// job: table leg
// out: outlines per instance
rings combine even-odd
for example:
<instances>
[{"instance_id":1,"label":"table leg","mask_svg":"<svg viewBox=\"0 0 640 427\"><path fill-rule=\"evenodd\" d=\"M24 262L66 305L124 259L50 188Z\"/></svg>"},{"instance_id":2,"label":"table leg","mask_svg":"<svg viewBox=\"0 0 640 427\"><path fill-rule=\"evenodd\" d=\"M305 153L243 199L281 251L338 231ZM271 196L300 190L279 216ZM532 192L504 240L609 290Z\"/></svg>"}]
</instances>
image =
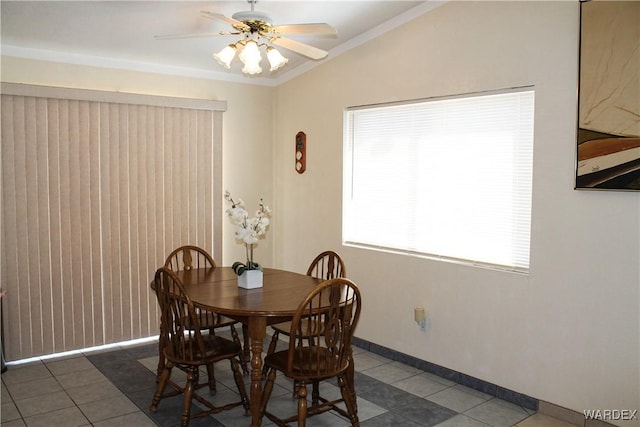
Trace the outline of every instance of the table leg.
<instances>
[{"instance_id":1,"label":"table leg","mask_svg":"<svg viewBox=\"0 0 640 427\"><path fill-rule=\"evenodd\" d=\"M266 318L262 317L249 318L248 332L250 340L251 352L251 374L250 397L251 427L259 427L261 424L261 416L260 411L262 404L262 359L263 341L266 335Z\"/></svg>"}]
</instances>

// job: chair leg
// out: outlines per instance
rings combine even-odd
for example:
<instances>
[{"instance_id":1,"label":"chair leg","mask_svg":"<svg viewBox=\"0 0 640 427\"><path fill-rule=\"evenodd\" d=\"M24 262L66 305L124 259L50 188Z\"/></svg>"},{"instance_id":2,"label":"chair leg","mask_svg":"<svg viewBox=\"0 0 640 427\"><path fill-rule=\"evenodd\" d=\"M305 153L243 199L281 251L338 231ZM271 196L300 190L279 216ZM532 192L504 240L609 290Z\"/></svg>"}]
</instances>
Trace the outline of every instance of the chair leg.
<instances>
[{"instance_id":1,"label":"chair leg","mask_svg":"<svg viewBox=\"0 0 640 427\"><path fill-rule=\"evenodd\" d=\"M233 324L231 324L230 329L233 341L241 346L241 347L244 351L244 345L243 347L242 344L239 338L239 336L235 327ZM240 354L240 365L241 363L243 373L248 375L249 372L246 360L244 354L243 350Z\"/></svg>"},{"instance_id":2,"label":"chair leg","mask_svg":"<svg viewBox=\"0 0 640 427\"><path fill-rule=\"evenodd\" d=\"M181 418L181 427L187 427L189 423L192 399L195 386L194 385L194 379L197 386L197 376L198 378L197 367L194 369L189 369L187 376L187 381L184 389L183 404L183 408Z\"/></svg>"},{"instance_id":3,"label":"chair leg","mask_svg":"<svg viewBox=\"0 0 640 427\"><path fill-rule=\"evenodd\" d=\"M260 411L263 415L266 410L267 403L269 399L272 392L274 383L276 376L276 370L271 368L268 372L267 379L264 385L263 390L263 395L261 407Z\"/></svg>"},{"instance_id":4,"label":"chair leg","mask_svg":"<svg viewBox=\"0 0 640 427\"><path fill-rule=\"evenodd\" d=\"M360 427L359 420L357 414L357 409L356 402L353 400L356 399L354 390L351 390L351 388L343 374L338 379L338 383L340 387L342 397L345 403L350 420L353 427Z\"/></svg>"},{"instance_id":5,"label":"chair leg","mask_svg":"<svg viewBox=\"0 0 640 427\"><path fill-rule=\"evenodd\" d=\"M208 377L208 381L209 391L211 395L215 395L217 392L216 382L215 377L214 364L209 364L205 366L207 371Z\"/></svg>"},{"instance_id":6,"label":"chair leg","mask_svg":"<svg viewBox=\"0 0 640 427\"><path fill-rule=\"evenodd\" d=\"M164 347L166 343L166 337L163 337L162 332L159 337L158 346L159 349L158 354L158 363L156 377L156 383L158 383L164 369L166 362L166 360L163 353Z\"/></svg>"},{"instance_id":7,"label":"chair leg","mask_svg":"<svg viewBox=\"0 0 640 427\"><path fill-rule=\"evenodd\" d=\"M250 362L251 358L251 351L248 325L243 323L242 327L243 341L243 356L241 360L248 366ZM247 375L249 374L249 370L243 373ZM244 365L243 370L244 372Z\"/></svg>"},{"instance_id":8,"label":"chair leg","mask_svg":"<svg viewBox=\"0 0 640 427\"><path fill-rule=\"evenodd\" d=\"M159 379L158 384L156 388L156 392L153 397L152 402L150 406L150 412L156 412L159 403L161 399L171 374L172 366L171 364L167 363L164 367Z\"/></svg>"},{"instance_id":9,"label":"chair leg","mask_svg":"<svg viewBox=\"0 0 640 427\"><path fill-rule=\"evenodd\" d=\"M302 383L298 384L298 427L306 427L306 422L308 406L307 401L307 387L306 383L302 382Z\"/></svg>"},{"instance_id":10,"label":"chair leg","mask_svg":"<svg viewBox=\"0 0 640 427\"><path fill-rule=\"evenodd\" d=\"M314 381L312 387L312 405L314 405L314 406L319 404L320 397L319 388L319 381Z\"/></svg>"},{"instance_id":11,"label":"chair leg","mask_svg":"<svg viewBox=\"0 0 640 427\"><path fill-rule=\"evenodd\" d=\"M240 370L240 365L238 361L233 357L230 361L234 379L238 390L240 394L242 406L244 407L246 416L250 415L250 410L249 401L244 382L243 375Z\"/></svg>"},{"instance_id":12,"label":"chair leg","mask_svg":"<svg viewBox=\"0 0 640 427\"><path fill-rule=\"evenodd\" d=\"M271 355L275 352L279 336L279 332L275 330L273 332L272 338L267 351L267 355ZM263 366L263 377L266 377L268 370L267 365Z\"/></svg>"}]
</instances>

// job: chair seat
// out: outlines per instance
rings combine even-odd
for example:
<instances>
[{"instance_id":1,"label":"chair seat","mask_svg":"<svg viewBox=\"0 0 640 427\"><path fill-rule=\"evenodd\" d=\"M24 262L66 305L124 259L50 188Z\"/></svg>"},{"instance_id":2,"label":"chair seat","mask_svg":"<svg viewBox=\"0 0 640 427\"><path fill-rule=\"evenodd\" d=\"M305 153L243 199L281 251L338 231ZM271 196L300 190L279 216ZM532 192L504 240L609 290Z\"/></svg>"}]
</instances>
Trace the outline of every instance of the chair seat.
<instances>
[{"instance_id":1,"label":"chair seat","mask_svg":"<svg viewBox=\"0 0 640 427\"><path fill-rule=\"evenodd\" d=\"M287 366L289 350L279 351L267 356L264 362L266 366L282 371L288 377L298 381L305 380L312 378L317 380L333 377L346 370L349 364L348 359L343 359L341 366L337 356L331 354L328 348L321 347L313 347L309 348L299 348L295 350L293 366L292 370L288 370Z\"/></svg>"},{"instance_id":2,"label":"chair seat","mask_svg":"<svg viewBox=\"0 0 640 427\"><path fill-rule=\"evenodd\" d=\"M208 330L234 325L236 321L216 313L205 311L198 312L199 326L201 330ZM187 329L193 329L188 319L183 319L184 325Z\"/></svg>"},{"instance_id":3,"label":"chair seat","mask_svg":"<svg viewBox=\"0 0 640 427\"><path fill-rule=\"evenodd\" d=\"M306 337L324 333L324 322L314 319L310 319L309 318L301 320L302 328L302 333L297 335L299 336ZM281 333L288 336L290 334L291 326L291 321L271 325L276 332Z\"/></svg>"},{"instance_id":4,"label":"chair seat","mask_svg":"<svg viewBox=\"0 0 640 427\"><path fill-rule=\"evenodd\" d=\"M199 313L200 321L200 328L205 329L220 328L233 325L239 322L224 316L211 312L203 311Z\"/></svg>"},{"instance_id":5,"label":"chair seat","mask_svg":"<svg viewBox=\"0 0 640 427\"><path fill-rule=\"evenodd\" d=\"M167 346L165 349L164 354L167 359L172 360L174 364L187 366L196 365L200 365L212 363L231 358L240 354L242 350L241 345L235 342L219 336L213 335L201 335L204 346L204 354L199 351L195 350L191 359L184 359L175 357L169 353L171 347ZM197 347L194 342L194 347Z\"/></svg>"}]
</instances>

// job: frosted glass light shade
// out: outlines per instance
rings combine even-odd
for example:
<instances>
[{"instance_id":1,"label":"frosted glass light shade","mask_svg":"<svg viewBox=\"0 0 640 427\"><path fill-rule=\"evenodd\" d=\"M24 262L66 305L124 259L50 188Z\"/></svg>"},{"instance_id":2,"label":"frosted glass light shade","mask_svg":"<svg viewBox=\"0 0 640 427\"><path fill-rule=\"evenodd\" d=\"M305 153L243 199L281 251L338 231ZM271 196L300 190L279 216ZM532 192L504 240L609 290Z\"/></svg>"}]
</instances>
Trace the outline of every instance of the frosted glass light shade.
<instances>
[{"instance_id":1,"label":"frosted glass light shade","mask_svg":"<svg viewBox=\"0 0 640 427\"><path fill-rule=\"evenodd\" d=\"M246 44L239 56L244 65L242 71L247 74L254 74L261 73L262 70L259 64L262 59L258 46L256 42L250 39Z\"/></svg>"},{"instance_id":2,"label":"frosted glass light shade","mask_svg":"<svg viewBox=\"0 0 640 427\"><path fill-rule=\"evenodd\" d=\"M268 60L271 66L270 71L274 71L280 68L285 65L289 60L283 56L278 50L270 46L266 50Z\"/></svg>"},{"instance_id":3,"label":"frosted glass light shade","mask_svg":"<svg viewBox=\"0 0 640 427\"><path fill-rule=\"evenodd\" d=\"M236 46L232 44L227 46L219 52L213 55L216 60L222 65L226 68L229 69L232 61L235 56L237 50Z\"/></svg>"}]
</instances>

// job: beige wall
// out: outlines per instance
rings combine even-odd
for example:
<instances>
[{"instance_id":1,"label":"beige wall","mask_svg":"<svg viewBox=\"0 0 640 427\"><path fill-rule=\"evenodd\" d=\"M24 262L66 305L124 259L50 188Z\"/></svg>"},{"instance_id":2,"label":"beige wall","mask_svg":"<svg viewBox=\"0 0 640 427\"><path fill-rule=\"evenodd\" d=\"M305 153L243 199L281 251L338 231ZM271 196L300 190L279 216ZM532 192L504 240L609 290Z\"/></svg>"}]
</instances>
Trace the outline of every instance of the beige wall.
<instances>
[{"instance_id":1,"label":"beige wall","mask_svg":"<svg viewBox=\"0 0 640 427\"><path fill-rule=\"evenodd\" d=\"M359 337L523 393L579 411L592 408L637 408L640 401L639 303L640 273L640 199L638 193L574 191L578 24L578 2L451 2L387 35L339 57L279 87L275 145L275 190L280 220L275 229L277 265L301 271L313 254L324 248L338 249L345 257L349 274L364 292L364 311L357 333ZM531 269L528 276L341 246L341 211L342 111L348 106L520 86L535 85L536 103ZM293 137L300 129L307 133L307 170L301 177L293 169ZM413 306L425 304L431 323L427 333L421 332L413 320ZM414 55L407 53L412 43Z\"/></svg>"},{"instance_id":2,"label":"beige wall","mask_svg":"<svg viewBox=\"0 0 640 427\"><path fill-rule=\"evenodd\" d=\"M274 89L269 87L163 75L29 60L7 57L2 57L1 77L3 82L24 83L39 85L137 93L166 96L209 99L227 101L227 110L223 115L223 174L224 188L245 200L250 211L257 207L257 202L262 196L269 205L273 199L272 168L273 108L274 104L273 97ZM223 264L230 264L234 261L245 259L244 247L234 241L232 224L225 218L223 222ZM273 246L272 233L268 233L267 238L256 247L254 256L256 260L267 265L273 265Z\"/></svg>"},{"instance_id":3,"label":"beige wall","mask_svg":"<svg viewBox=\"0 0 640 427\"><path fill-rule=\"evenodd\" d=\"M273 225L267 240L257 249L256 256L267 265L303 271L316 253L326 248L338 249L346 259L350 276L363 288L365 308L357 333L359 337L534 397L580 411L584 409L636 409L640 400L640 291L640 193L574 191L578 21L578 2L452 2L378 39L327 62L308 73L275 89L231 83L2 58L2 81L226 100L229 108L224 117L224 186L250 203L261 196L274 207ZM536 111L531 272L526 276L341 246L342 112L348 106L524 85L536 85ZM301 130L307 132L307 171L301 176L294 171L294 135ZM223 264L243 258L242 248L234 242L226 221ZM426 305L431 325L425 334L413 322L413 306ZM413 57L403 47L415 43Z\"/></svg>"}]
</instances>

